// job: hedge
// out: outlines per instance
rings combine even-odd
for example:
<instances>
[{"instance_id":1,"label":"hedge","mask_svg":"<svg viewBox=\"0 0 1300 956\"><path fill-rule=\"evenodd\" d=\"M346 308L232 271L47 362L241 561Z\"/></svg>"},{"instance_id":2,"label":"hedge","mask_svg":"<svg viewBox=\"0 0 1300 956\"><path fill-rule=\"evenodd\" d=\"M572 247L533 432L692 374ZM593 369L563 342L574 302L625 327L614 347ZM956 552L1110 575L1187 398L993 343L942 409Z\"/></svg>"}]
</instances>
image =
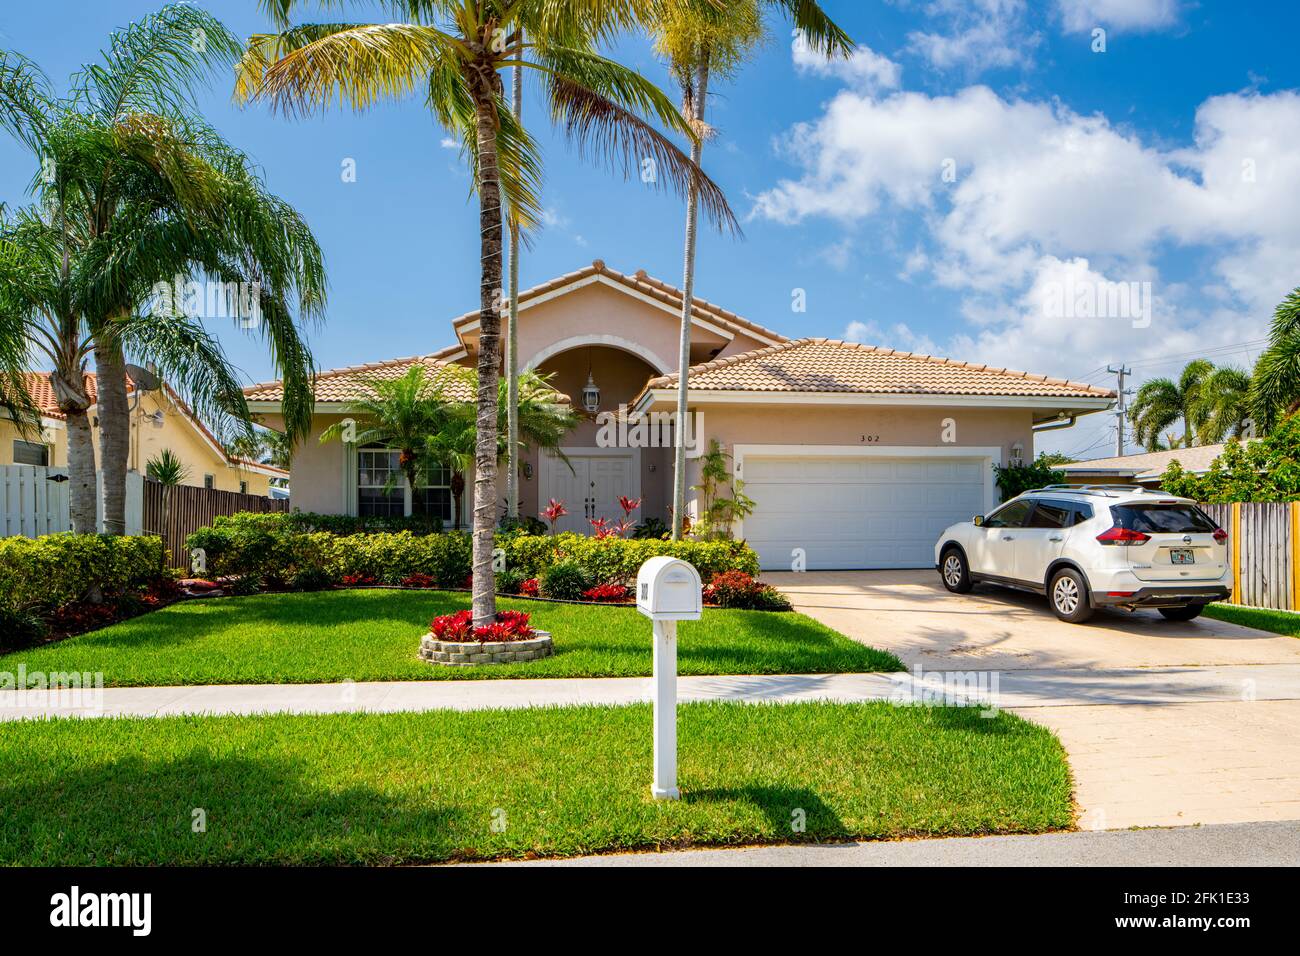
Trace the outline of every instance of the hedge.
<instances>
[{"instance_id":1,"label":"hedge","mask_svg":"<svg viewBox=\"0 0 1300 956\"><path fill-rule=\"evenodd\" d=\"M163 544L159 537L126 537L99 535L79 535L68 532L35 538L15 537L0 539L0 609L54 609L84 598L96 588L106 597L139 592L163 576Z\"/></svg>"},{"instance_id":2,"label":"hedge","mask_svg":"<svg viewBox=\"0 0 1300 956\"><path fill-rule=\"evenodd\" d=\"M428 534L442 532L443 520L434 516L373 516L367 517L295 511L291 512L244 512L214 518L212 527L225 529L254 528L267 531L326 532L337 535L349 535L375 533L393 533L408 531L414 534Z\"/></svg>"},{"instance_id":3,"label":"hedge","mask_svg":"<svg viewBox=\"0 0 1300 956\"><path fill-rule=\"evenodd\" d=\"M322 571L337 582L347 575L364 575L380 583L396 584L413 574L428 574L443 588L464 586L471 572L471 536L465 531L413 536L410 532L339 535L322 532L296 532L261 521L219 521L188 536L188 548L201 549L206 574L218 576L251 576L270 586L288 586L301 575ZM504 550L506 570L526 578L539 577L546 568L565 559L579 564L593 583L632 583L641 565L653 555L672 555L693 564L706 582L718 573L735 570L758 574L758 555L741 541L667 541L655 539L592 538L569 533L551 537L512 532L497 535L497 546Z\"/></svg>"}]
</instances>

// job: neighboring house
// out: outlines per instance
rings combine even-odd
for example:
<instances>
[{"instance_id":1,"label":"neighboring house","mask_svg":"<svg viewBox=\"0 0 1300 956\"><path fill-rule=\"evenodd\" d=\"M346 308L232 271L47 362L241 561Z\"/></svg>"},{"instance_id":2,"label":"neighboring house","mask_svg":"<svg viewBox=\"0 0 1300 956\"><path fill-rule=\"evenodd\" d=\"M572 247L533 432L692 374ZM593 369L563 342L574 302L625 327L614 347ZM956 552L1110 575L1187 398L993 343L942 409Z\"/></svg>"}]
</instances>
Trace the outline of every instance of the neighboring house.
<instances>
[{"instance_id":1,"label":"neighboring house","mask_svg":"<svg viewBox=\"0 0 1300 956\"><path fill-rule=\"evenodd\" d=\"M932 563L933 539L945 527L996 505L992 465L1032 455L1035 428L1112 407L1113 392L1060 379L825 339L791 339L710 303L694 299L689 397L693 423L687 438L697 451L721 441L757 510L734 530L755 546L766 568L789 568L801 552L808 568L921 567ZM681 291L642 272L624 275L600 262L520 293L519 365L553 375L552 384L584 411L589 380L599 390L598 413L671 413L675 400ZM320 431L348 415L349 403L363 393L367 379L400 377L410 366L475 365L478 337L477 311L451 321L458 343L433 354L322 372L318 378L313 433L295 452L291 474L295 508L351 514L433 512L452 523L449 475L434 475L429 488L383 490L398 461L396 451L318 442ZM560 530L588 532L590 517L619 517L619 495L643 499L637 518L667 518L672 496L673 439L661 429L618 429L589 412L563 445L570 464L532 450L523 461L521 513L535 516L551 497L565 501L570 513ZM246 390L250 407L268 427L278 427L282 385L273 381ZM699 458L690 460L688 483L699 483ZM687 510L697 516L701 505L692 490ZM472 506L472 478L465 495L465 512Z\"/></svg>"},{"instance_id":2,"label":"neighboring house","mask_svg":"<svg viewBox=\"0 0 1300 956\"><path fill-rule=\"evenodd\" d=\"M1131 483L1157 489L1164 473L1172 461L1177 460L1186 472L1199 475L1208 472L1212 463L1223 452L1225 444L1215 444L1082 461L1059 466L1059 470L1065 472L1070 482L1098 484Z\"/></svg>"},{"instance_id":3,"label":"neighboring house","mask_svg":"<svg viewBox=\"0 0 1300 956\"><path fill-rule=\"evenodd\" d=\"M138 393L128 381L128 390L132 412L128 468L144 474L149 460L169 448L189 470L185 484L264 496L268 495L270 480L288 478L287 470L227 456L218 441L178 395L166 386L159 391ZM47 373L34 372L27 375L28 390L42 415L41 433L21 434L15 422L0 418L0 465L19 464L67 467L67 435L64 417L59 411ZM92 403L97 400L97 382L94 373L86 373L86 389ZM97 463L99 459L98 429L92 431ZM95 420L96 408L93 403L88 414Z\"/></svg>"}]
</instances>

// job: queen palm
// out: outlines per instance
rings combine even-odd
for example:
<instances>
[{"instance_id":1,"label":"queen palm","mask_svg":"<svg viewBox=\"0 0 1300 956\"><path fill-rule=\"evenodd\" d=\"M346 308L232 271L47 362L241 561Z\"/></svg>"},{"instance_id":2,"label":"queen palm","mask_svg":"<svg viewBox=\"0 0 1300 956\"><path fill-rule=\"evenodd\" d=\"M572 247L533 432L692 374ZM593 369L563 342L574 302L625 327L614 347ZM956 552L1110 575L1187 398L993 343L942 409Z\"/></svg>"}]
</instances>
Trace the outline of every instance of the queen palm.
<instances>
[{"instance_id":1,"label":"queen palm","mask_svg":"<svg viewBox=\"0 0 1300 956\"><path fill-rule=\"evenodd\" d=\"M305 4L290 0L262 0L282 32L250 37L237 75L236 98L265 100L287 114L306 112L338 102L363 110L381 99L420 93L440 123L465 144L479 201L480 300L473 540L473 614L476 624L488 624L496 611L492 554L497 514L498 384L500 368L503 196L523 229L538 223L541 162L536 144L516 120L503 96L502 70L518 67L540 78L553 118L579 148L621 166L626 177L648 158L679 193L692 186L716 223L734 227L734 218L721 192L645 115L693 139L691 128L655 84L595 52L593 45L646 17L654 0L393 0L383 5L403 22L372 24L325 24L290 26L289 15Z\"/></svg>"},{"instance_id":2,"label":"queen palm","mask_svg":"<svg viewBox=\"0 0 1300 956\"><path fill-rule=\"evenodd\" d=\"M221 434L235 426L247 433L249 416L238 381L215 340L174 302L159 308L158 285L203 278L249 291L249 300L236 308L241 324L263 337L286 387L286 429L291 438L305 434L310 422L312 362L294 313L313 319L323 311L325 281L320 249L300 215L267 191L251 162L203 122L194 103L198 86L212 68L234 63L242 47L236 38L208 13L184 4L173 4L113 35L100 63L88 65L74 77L69 97L46 104L44 117L30 117L31 137L44 172L37 181L44 220L59 230L64 270L96 364L104 489L104 528L112 534L124 531L125 483L129 442L126 355L148 359Z\"/></svg>"},{"instance_id":3,"label":"queen palm","mask_svg":"<svg viewBox=\"0 0 1300 956\"><path fill-rule=\"evenodd\" d=\"M1195 413L1200 422L1196 436L1201 444L1222 443L1228 436L1241 437L1248 429L1251 419L1250 392L1252 378L1249 372L1234 366L1218 366L1206 377L1200 388Z\"/></svg>"},{"instance_id":4,"label":"queen palm","mask_svg":"<svg viewBox=\"0 0 1300 956\"><path fill-rule=\"evenodd\" d=\"M1201 398L1205 382L1215 370L1213 364L1207 360L1200 359L1187 363L1177 381L1163 377L1147 380L1139 389L1128 411L1128 418L1134 427L1136 440L1149 450L1158 450L1161 434L1174 425L1182 423L1183 434L1180 439L1171 433L1168 437L1170 446L1180 444L1185 448L1196 444L1197 431L1204 422L1207 412Z\"/></svg>"},{"instance_id":5,"label":"queen palm","mask_svg":"<svg viewBox=\"0 0 1300 956\"><path fill-rule=\"evenodd\" d=\"M706 121L707 95L711 79L733 77L766 36L764 17L770 7L787 12L810 48L831 58L852 53L853 42L824 12L815 0L729 0L725 4L712 0L657 0L645 21L659 53L667 59L671 73L681 92L681 116L694 133L691 139L691 161L700 164L703 144L710 130ZM679 337L678 385L672 509L672 538L681 539L685 503L685 425L687 418L688 371L690 360L690 330L695 274L698 196L692 188L687 195L684 248L683 298Z\"/></svg>"},{"instance_id":6,"label":"queen palm","mask_svg":"<svg viewBox=\"0 0 1300 956\"><path fill-rule=\"evenodd\" d=\"M1251 389L1251 402L1254 418L1261 430L1270 431L1279 419L1295 412L1300 406L1300 287L1287 295L1276 308L1270 330L1270 343L1255 365Z\"/></svg>"}]
</instances>

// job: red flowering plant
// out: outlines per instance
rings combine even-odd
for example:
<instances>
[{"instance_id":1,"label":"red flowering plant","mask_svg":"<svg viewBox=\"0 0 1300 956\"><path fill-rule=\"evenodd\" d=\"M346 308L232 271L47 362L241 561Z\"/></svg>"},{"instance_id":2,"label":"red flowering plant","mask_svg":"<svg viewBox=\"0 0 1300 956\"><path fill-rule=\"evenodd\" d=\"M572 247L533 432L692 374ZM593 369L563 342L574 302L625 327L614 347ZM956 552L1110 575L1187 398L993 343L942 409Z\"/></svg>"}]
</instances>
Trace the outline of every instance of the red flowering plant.
<instances>
[{"instance_id":1,"label":"red flowering plant","mask_svg":"<svg viewBox=\"0 0 1300 956\"><path fill-rule=\"evenodd\" d=\"M435 588L437 583L436 579L432 576L427 574L417 572L408 576L402 580L402 586L407 588L428 589Z\"/></svg>"},{"instance_id":2,"label":"red flowering plant","mask_svg":"<svg viewBox=\"0 0 1300 956\"><path fill-rule=\"evenodd\" d=\"M519 595L527 597L538 597L540 590L540 583L538 578L530 578L522 581L519 586Z\"/></svg>"},{"instance_id":3,"label":"red flowering plant","mask_svg":"<svg viewBox=\"0 0 1300 956\"><path fill-rule=\"evenodd\" d=\"M716 574L708 585L704 587L702 596L705 603L722 608L777 611L790 609L789 600L771 585L758 581L746 572L735 570Z\"/></svg>"},{"instance_id":4,"label":"red flowering plant","mask_svg":"<svg viewBox=\"0 0 1300 956\"><path fill-rule=\"evenodd\" d=\"M556 532L556 525L559 519L567 515L567 510L563 502L552 498L549 501L549 506L540 513L541 517L545 518L549 524L553 536Z\"/></svg>"},{"instance_id":5,"label":"red flowering plant","mask_svg":"<svg viewBox=\"0 0 1300 956\"><path fill-rule=\"evenodd\" d=\"M346 574L342 579L343 585L348 587L367 586L371 586L377 583L376 579L371 575L363 573Z\"/></svg>"},{"instance_id":6,"label":"red flowering plant","mask_svg":"<svg viewBox=\"0 0 1300 956\"><path fill-rule=\"evenodd\" d=\"M530 614L513 610L498 612L493 623L482 627L473 627L471 610L463 610L454 613L437 617L431 622L430 631L437 640L460 643L475 641L482 643L491 642L507 642L527 639L535 633L529 622Z\"/></svg>"},{"instance_id":7,"label":"red flowering plant","mask_svg":"<svg viewBox=\"0 0 1300 956\"><path fill-rule=\"evenodd\" d=\"M606 582L583 592L583 597L590 601L601 602L619 602L627 600L630 591L626 586L613 582Z\"/></svg>"}]
</instances>

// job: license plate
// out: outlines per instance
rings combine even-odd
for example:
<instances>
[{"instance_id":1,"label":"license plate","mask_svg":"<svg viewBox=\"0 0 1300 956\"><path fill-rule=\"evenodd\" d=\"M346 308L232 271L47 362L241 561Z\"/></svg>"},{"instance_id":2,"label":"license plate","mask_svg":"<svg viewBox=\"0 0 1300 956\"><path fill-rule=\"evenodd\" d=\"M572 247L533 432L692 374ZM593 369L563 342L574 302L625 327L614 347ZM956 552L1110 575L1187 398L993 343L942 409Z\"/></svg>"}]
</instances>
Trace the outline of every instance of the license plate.
<instances>
[{"instance_id":1,"label":"license plate","mask_svg":"<svg viewBox=\"0 0 1300 956\"><path fill-rule=\"evenodd\" d=\"M1171 563L1177 565L1186 565L1194 563L1194 551L1191 549L1171 549Z\"/></svg>"}]
</instances>

